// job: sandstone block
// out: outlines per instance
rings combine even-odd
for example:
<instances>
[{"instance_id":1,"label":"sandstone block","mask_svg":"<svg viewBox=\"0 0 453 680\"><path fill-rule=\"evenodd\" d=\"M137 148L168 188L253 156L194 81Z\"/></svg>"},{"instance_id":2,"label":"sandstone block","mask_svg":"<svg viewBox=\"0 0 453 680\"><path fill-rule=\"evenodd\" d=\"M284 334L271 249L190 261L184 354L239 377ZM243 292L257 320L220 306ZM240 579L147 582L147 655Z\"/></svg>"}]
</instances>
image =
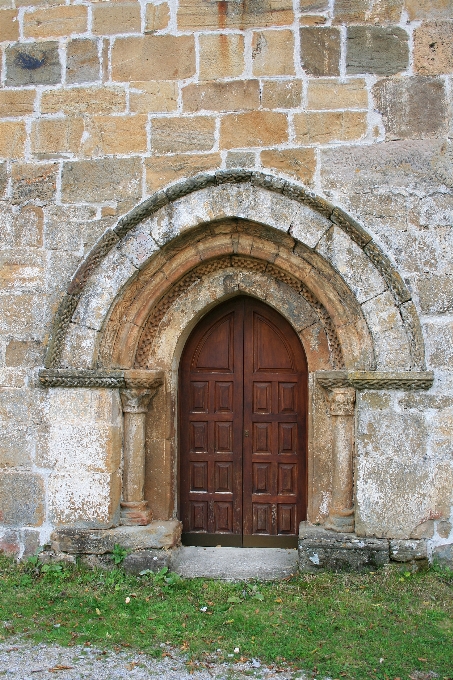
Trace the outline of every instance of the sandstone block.
<instances>
[{"instance_id":1,"label":"sandstone block","mask_svg":"<svg viewBox=\"0 0 453 680\"><path fill-rule=\"evenodd\" d=\"M405 0L405 6L410 20L451 19L452 13L451 0Z\"/></svg>"},{"instance_id":2,"label":"sandstone block","mask_svg":"<svg viewBox=\"0 0 453 680\"><path fill-rule=\"evenodd\" d=\"M178 11L177 20L178 30L193 30L234 28L243 30L248 28L291 25L294 19L292 0L265 0L248 4L232 2L222 4L214 3L201 3L197 0L180 0Z\"/></svg>"},{"instance_id":3,"label":"sandstone block","mask_svg":"<svg viewBox=\"0 0 453 680\"><path fill-rule=\"evenodd\" d=\"M253 110L259 108L260 93L259 80L238 80L240 81L220 82L212 82L191 84L184 88L182 92L183 98L183 109L190 112L195 112L203 110L217 111Z\"/></svg>"},{"instance_id":4,"label":"sandstone block","mask_svg":"<svg viewBox=\"0 0 453 680\"><path fill-rule=\"evenodd\" d=\"M0 42L7 41L16 41L19 37L19 24L17 16L18 14L17 10L13 9L0 9Z\"/></svg>"},{"instance_id":5,"label":"sandstone block","mask_svg":"<svg viewBox=\"0 0 453 680\"><path fill-rule=\"evenodd\" d=\"M32 434L26 425L15 423L13 419L5 420L2 419L0 427L0 467L3 473L6 468L31 467L33 456L33 447Z\"/></svg>"},{"instance_id":6,"label":"sandstone block","mask_svg":"<svg viewBox=\"0 0 453 680\"><path fill-rule=\"evenodd\" d=\"M123 198L138 199L141 195L141 162L139 158L104 158L82 161L70 161L63 163L62 178L62 201L67 202L94 202L116 200Z\"/></svg>"},{"instance_id":7,"label":"sandstone block","mask_svg":"<svg viewBox=\"0 0 453 680\"><path fill-rule=\"evenodd\" d=\"M76 471L52 472L48 482L48 505L49 519L53 524L100 528L110 527L118 523L119 517L119 507L121 492L121 478L119 473Z\"/></svg>"},{"instance_id":8,"label":"sandstone block","mask_svg":"<svg viewBox=\"0 0 453 680\"><path fill-rule=\"evenodd\" d=\"M438 535L442 538L448 538L452 532L453 526L451 522L447 520L443 520L438 522L437 527L437 531Z\"/></svg>"},{"instance_id":9,"label":"sandstone block","mask_svg":"<svg viewBox=\"0 0 453 680\"><path fill-rule=\"evenodd\" d=\"M223 149L266 146L284 143L288 138L288 125L286 115L281 113L256 111L255 112L236 114L229 114L222 118L220 130L220 144Z\"/></svg>"},{"instance_id":10,"label":"sandstone block","mask_svg":"<svg viewBox=\"0 0 453 680\"><path fill-rule=\"evenodd\" d=\"M71 41L67 44L66 53L66 82L71 84L78 83L92 82L100 79L100 65L98 53L98 44L96 40L86 39L76 39Z\"/></svg>"},{"instance_id":11,"label":"sandstone block","mask_svg":"<svg viewBox=\"0 0 453 680\"><path fill-rule=\"evenodd\" d=\"M0 532L0 551L1 551L8 555L18 555L20 548L20 543L19 532L11 530L4 530Z\"/></svg>"},{"instance_id":12,"label":"sandstone block","mask_svg":"<svg viewBox=\"0 0 453 680\"><path fill-rule=\"evenodd\" d=\"M178 84L174 81L152 81L148 82L132 82L130 86L129 104L131 112L136 113L161 112L169 112L177 109L178 101Z\"/></svg>"},{"instance_id":13,"label":"sandstone block","mask_svg":"<svg viewBox=\"0 0 453 680\"><path fill-rule=\"evenodd\" d=\"M386 0L382 2L374 0L336 0L334 7L334 23L376 23L376 24L388 22L399 23L404 2L401 0Z\"/></svg>"},{"instance_id":14,"label":"sandstone block","mask_svg":"<svg viewBox=\"0 0 453 680\"><path fill-rule=\"evenodd\" d=\"M453 40L453 21L434 21L424 23L414 31L414 67L417 73L428 75L435 75L453 72L453 51L451 47ZM453 16L453 7L452 12L451 16Z\"/></svg>"},{"instance_id":15,"label":"sandstone block","mask_svg":"<svg viewBox=\"0 0 453 680\"><path fill-rule=\"evenodd\" d=\"M321 12L329 10L329 4L328 0L299 0L299 8L302 13L309 12Z\"/></svg>"},{"instance_id":16,"label":"sandstone block","mask_svg":"<svg viewBox=\"0 0 453 680\"><path fill-rule=\"evenodd\" d=\"M354 79L344 82L320 79L318 80L310 80L308 88L308 109L314 110L331 109L363 109L367 108L368 102L368 94L366 88L366 82L362 79Z\"/></svg>"},{"instance_id":17,"label":"sandstone block","mask_svg":"<svg viewBox=\"0 0 453 680\"><path fill-rule=\"evenodd\" d=\"M446 567L453 570L453 543L438 546L434 548L432 557L434 563L438 564L443 567Z\"/></svg>"},{"instance_id":18,"label":"sandstone block","mask_svg":"<svg viewBox=\"0 0 453 680\"><path fill-rule=\"evenodd\" d=\"M55 90L44 92L41 101L41 110L43 114L64 113L68 115L85 114L93 115L96 114L102 114L121 113L125 111L126 103L126 96L124 90L118 87L106 87L98 88L77 88L61 90Z\"/></svg>"},{"instance_id":19,"label":"sandstone block","mask_svg":"<svg viewBox=\"0 0 453 680\"><path fill-rule=\"evenodd\" d=\"M24 547L24 551L22 557L26 557L35 554L40 546L40 537L38 532L31 529L26 529L22 531L22 542Z\"/></svg>"},{"instance_id":20,"label":"sandstone block","mask_svg":"<svg viewBox=\"0 0 453 680\"><path fill-rule=\"evenodd\" d=\"M226 168L254 168L256 160L255 153L251 152L233 151L227 152L226 161Z\"/></svg>"},{"instance_id":21,"label":"sandstone block","mask_svg":"<svg viewBox=\"0 0 453 680\"><path fill-rule=\"evenodd\" d=\"M296 138L296 142L301 144L326 143L333 141L344 141L357 140L361 138L366 134L367 128L367 114L358 112L347 111L335 112L303 113L294 115L294 126Z\"/></svg>"},{"instance_id":22,"label":"sandstone block","mask_svg":"<svg viewBox=\"0 0 453 680\"><path fill-rule=\"evenodd\" d=\"M215 118L206 116L198 116L194 118L156 118L152 120L151 135L151 145L154 152L159 154L166 153L172 153L196 151L208 151L212 149L215 141L214 135L215 131Z\"/></svg>"},{"instance_id":23,"label":"sandstone block","mask_svg":"<svg viewBox=\"0 0 453 680\"><path fill-rule=\"evenodd\" d=\"M440 323L427 322L424 326L427 360L427 364L429 368L446 369L450 367L453 360L453 323L448 321Z\"/></svg>"},{"instance_id":24,"label":"sandstone block","mask_svg":"<svg viewBox=\"0 0 453 680\"><path fill-rule=\"evenodd\" d=\"M8 179L7 166L6 162L0 162L0 196L5 193Z\"/></svg>"},{"instance_id":25,"label":"sandstone block","mask_svg":"<svg viewBox=\"0 0 453 680\"><path fill-rule=\"evenodd\" d=\"M200 54L199 61L199 76L200 80L214 80L218 78L233 77L242 75L245 66L244 57L244 36L235 34L213 34L199 36L199 50Z\"/></svg>"},{"instance_id":26,"label":"sandstone block","mask_svg":"<svg viewBox=\"0 0 453 680\"><path fill-rule=\"evenodd\" d=\"M11 86L57 84L61 81L61 67L58 50L58 42L39 42L37 43L17 43L6 48L6 85Z\"/></svg>"},{"instance_id":27,"label":"sandstone block","mask_svg":"<svg viewBox=\"0 0 453 680\"><path fill-rule=\"evenodd\" d=\"M139 114L130 116L92 116L87 127L88 136L84 140L82 147L83 153L87 155L130 154L143 152L147 151L147 134L146 130L147 116Z\"/></svg>"},{"instance_id":28,"label":"sandstone block","mask_svg":"<svg viewBox=\"0 0 453 680\"><path fill-rule=\"evenodd\" d=\"M301 106L302 98L302 81L298 80L276 81L270 80L268 81L264 80L262 84L262 94L261 99L263 108L296 108Z\"/></svg>"},{"instance_id":29,"label":"sandstone block","mask_svg":"<svg viewBox=\"0 0 453 680\"><path fill-rule=\"evenodd\" d=\"M112 79L118 81L178 80L190 77L195 74L195 48L193 36L181 36L163 35L159 36L147 35L142 37L120 38L116 40L112 49Z\"/></svg>"},{"instance_id":30,"label":"sandstone block","mask_svg":"<svg viewBox=\"0 0 453 680\"><path fill-rule=\"evenodd\" d=\"M35 473L11 471L9 472L3 472L0 478L0 515L1 521L4 526L40 526L44 520L44 485L41 476Z\"/></svg>"},{"instance_id":31,"label":"sandstone block","mask_svg":"<svg viewBox=\"0 0 453 680\"><path fill-rule=\"evenodd\" d=\"M278 172L282 172L294 177L305 184L312 185L316 164L315 151L311 148L293 148L295 149L275 150L268 150L262 151L260 157L262 165L268 168L272 168Z\"/></svg>"},{"instance_id":32,"label":"sandstone block","mask_svg":"<svg viewBox=\"0 0 453 680\"><path fill-rule=\"evenodd\" d=\"M0 90L0 117L15 117L24 116L33 113L36 93L32 90Z\"/></svg>"},{"instance_id":33,"label":"sandstone block","mask_svg":"<svg viewBox=\"0 0 453 680\"><path fill-rule=\"evenodd\" d=\"M408 35L405 30L399 27L357 26L349 26L347 30L347 54L346 69L348 74L371 73L382 75L392 75L407 69L409 64L409 58Z\"/></svg>"},{"instance_id":34,"label":"sandstone block","mask_svg":"<svg viewBox=\"0 0 453 680\"><path fill-rule=\"evenodd\" d=\"M252 67L254 75L259 76L293 75L295 73L294 58L294 36L291 30L283 30L279 31L267 30L268 31L254 32L252 38Z\"/></svg>"},{"instance_id":35,"label":"sandstone block","mask_svg":"<svg viewBox=\"0 0 453 680\"><path fill-rule=\"evenodd\" d=\"M43 238L43 210L41 206L27 205L22 207L19 211L12 216L11 233L11 238L10 245L22 247L38 247L42 246ZM7 242L7 238L5 238L5 243Z\"/></svg>"},{"instance_id":36,"label":"sandstone block","mask_svg":"<svg viewBox=\"0 0 453 680\"><path fill-rule=\"evenodd\" d=\"M93 5L93 33L100 35L108 35L141 32L141 21L140 4L137 2L107 2Z\"/></svg>"},{"instance_id":37,"label":"sandstone block","mask_svg":"<svg viewBox=\"0 0 453 680\"><path fill-rule=\"evenodd\" d=\"M340 49L340 33L339 29L330 27L302 27L300 30L301 54L301 64L305 71L309 74L317 76L332 76L339 75Z\"/></svg>"},{"instance_id":38,"label":"sandstone block","mask_svg":"<svg viewBox=\"0 0 453 680\"><path fill-rule=\"evenodd\" d=\"M52 547L55 551L76 554L80 553L101 555L112 552L115 544L130 550L143 550L169 548L179 544L181 533L181 523L177 520L160 521L156 520L145 526L122 526L100 531L84 529L57 529L51 534Z\"/></svg>"},{"instance_id":39,"label":"sandstone block","mask_svg":"<svg viewBox=\"0 0 453 680\"><path fill-rule=\"evenodd\" d=\"M32 123L31 140L31 144L32 152L42 157L65 153L79 153L81 146L81 141L84 130L84 122L82 117L75 118L55 118L47 119L43 118Z\"/></svg>"},{"instance_id":40,"label":"sandstone block","mask_svg":"<svg viewBox=\"0 0 453 680\"><path fill-rule=\"evenodd\" d=\"M146 5L145 26L145 33L150 33L167 28L170 17L169 5L165 2L158 4L154 4L150 3Z\"/></svg>"},{"instance_id":41,"label":"sandstone block","mask_svg":"<svg viewBox=\"0 0 453 680\"><path fill-rule=\"evenodd\" d=\"M54 7L36 10L32 12L25 12L23 22L24 37L28 38L45 38L66 36L85 32L87 28L88 15L86 6L80 5L63 5L65 6Z\"/></svg>"},{"instance_id":42,"label":"sandstone block","mask_svg":"<svg viewBox=\"0 0 453 680\"><path fill-rule=\"evenodd\" d=\"M128 555L124 560L122 564L123 569L128 573L138 575L145 570L149 570L153 572L157 572L164 567L170 567L171 559L171 553L169 550L155 549L153 550L139 550Z\"/></svg>"},{"instance_id":43,"label":"sandstone block","mask_svg":"<svg viewBox=\"0 0 453 680\"><path fill-rule=\"evenodd\" d=\"M383 79L377 82L373 89L373 93L378 111L382 113L387 139L418 139L428 137L442 136L446 131L448 114L444 83L438 79L420 76L406 79Z\"/></svg>"},{"instance_id":44,"label":"sandstone block","mask_svg":"<svg viewBox=\"0 0 453 680\"><path fill-rule=\"evenodd\" d=\"M48 164L42 164L23 163L19 164L14 164L12 168L13 203L21 203L32 200L37 200L43 202L49 201L55 198L58 165L54 163Z\"/></svg>"},{"instance_id":45,"label":"sandstone block","mask_svg":"<svg viewBox=\"0 0 453 680\"><path fill-rule=\"evenodd\" d=\"M5 359L5 365L13 367L26 366L37 366L42 364L44 353L44 349L42 343L36 340L27 341L25 340L11 340L6 344Z\"/></svg>"},{"instance_id":46,"label":"sandstone block","mask_svg":"<svg viewBox=\"0 0 453 680\"><path fill-rule=\"evenodd\" d=\"M25 148L26 134L25 123L21 122L0 122L0 157L6 159L18 159L24 157Z\"/></svg>"},{"instance_id":47,"label":"sandstone block","mask_svg":"<svg viewBox=\"0 0 453 680\"><path fill-rule=\"evenodd\" d=\"M327 17L322 15L308 15L302 14L300 18L300 26L320 26L325 24L327 20Z\"/></svg>"},{"instance_id":48,"label":"sandstone block","mask_svg":"<svg viewBox=\"0 0 453 680\"><path fill-rule=\"evenodd\" d=\"M411 534L410 538L419 539L426 539L431 538L434 534L434 520L426 520L415 527Z\"/></svg>"}]
</instances>

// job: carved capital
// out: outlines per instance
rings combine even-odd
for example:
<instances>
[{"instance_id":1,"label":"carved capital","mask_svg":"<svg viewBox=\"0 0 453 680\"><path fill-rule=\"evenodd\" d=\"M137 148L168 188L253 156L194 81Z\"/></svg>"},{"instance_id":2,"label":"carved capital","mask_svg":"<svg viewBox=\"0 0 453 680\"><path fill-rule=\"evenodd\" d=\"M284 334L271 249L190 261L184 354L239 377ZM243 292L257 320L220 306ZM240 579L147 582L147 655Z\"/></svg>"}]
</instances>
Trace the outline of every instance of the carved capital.
<instances>
[{"instance_id":1,"label":"carved capital","mask_svg":"<svg viewBox=\"0 0 453 680\"><path fill-rule=\"evenodd\" d=\"M140 389L121 389L120 392L122 407L124 413L146 413L148 409L151 400L157 390L157 386L154 390Z\"/></svg>"},{"instance_id":2,"label":"carved capital","mask_svg":"<svg viewBox=\"0 0 453 680\"><path fill-rule=\"evenodd\" d=\"M328 401L330 409L330 414L333 416L352 416L354 413L354 408L356 397L355 389L346 387L339 387L328 390Z\"/></svg>"}]
</instances>

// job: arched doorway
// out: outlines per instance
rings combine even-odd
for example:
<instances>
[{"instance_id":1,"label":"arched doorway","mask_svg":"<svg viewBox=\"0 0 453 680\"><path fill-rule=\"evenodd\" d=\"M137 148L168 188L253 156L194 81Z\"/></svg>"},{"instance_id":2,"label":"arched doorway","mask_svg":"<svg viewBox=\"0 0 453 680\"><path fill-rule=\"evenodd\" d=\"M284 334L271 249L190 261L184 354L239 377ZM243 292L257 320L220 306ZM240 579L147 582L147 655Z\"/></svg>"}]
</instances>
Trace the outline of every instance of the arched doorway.
<instances>
[{"instance_id":1,"label":"arched doorway","mask_svg":"<svg viewBox=\"0 0 453 680\"><path fill-rule=\"evenodd\" d=\"M257 547L296 547L299 522L306 518L306 475L308 370L305 354L297 334L283 317L267 305L251 297L240 296L218 306L201 320L188 339L180 361L180 517L183 523L183 542L192 545L215 545Z\"/></svg>"}]
</instances>

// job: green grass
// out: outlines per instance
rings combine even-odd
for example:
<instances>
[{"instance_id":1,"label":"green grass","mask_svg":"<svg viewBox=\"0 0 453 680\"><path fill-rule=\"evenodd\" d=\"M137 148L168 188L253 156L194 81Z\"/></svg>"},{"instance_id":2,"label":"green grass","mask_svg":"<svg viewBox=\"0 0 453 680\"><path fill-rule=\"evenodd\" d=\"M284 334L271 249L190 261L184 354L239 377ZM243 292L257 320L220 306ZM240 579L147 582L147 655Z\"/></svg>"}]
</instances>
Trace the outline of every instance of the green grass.
<instances>
[{"instance_id":1,"label":"green grass","mask_svg":"<svg viewBox=\"0 0 453 680\"><path fill-rule=\"evenodd\" d=\"M119 567L111 572L93 571L72 567L41 569L32 563L18 565L0 556L0 626L5 622L0 638L20 634L29 639L66 645L89 644L103 649L126 646L158 656L164 653L161 642L184 651L189 659L204 659L220 650L216 658L230 660L235 646L241 649L233 658L258 658L263 662L304 670L320 677L388 680L430 677L427 672L436 672L441 680L453 677L453 574L437 570L412 574L393 568L363 575L339 574L303 575L284 582L228 583L201 579L175 580L163 574L156 578L150 574L140 577L127 576Z\"/></svg>"}]
</instances>

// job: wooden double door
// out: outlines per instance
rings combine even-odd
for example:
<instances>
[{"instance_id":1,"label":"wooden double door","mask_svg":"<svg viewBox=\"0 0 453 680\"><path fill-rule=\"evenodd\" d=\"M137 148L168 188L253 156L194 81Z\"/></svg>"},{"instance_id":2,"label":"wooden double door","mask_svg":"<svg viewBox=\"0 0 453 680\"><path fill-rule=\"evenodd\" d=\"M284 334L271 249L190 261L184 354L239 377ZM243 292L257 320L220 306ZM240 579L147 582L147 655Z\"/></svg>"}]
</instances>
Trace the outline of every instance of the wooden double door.
<instances>
[{"instance_id":1,"label":"wooden double door","mask_svg":"<svg viewBox=\"0 0 453 680\"><path fill-rule=\"evenodd\" d=\"M306 518L306 435L308 375L305 354L298 337L288 322L268 306L246 296L235 298L217 307L200 321L187 342L180 363L180 515L183 525L183 542L187 545L214 545L256 547L296 547L299 522Z\"/></svg>"}]
</instances>

